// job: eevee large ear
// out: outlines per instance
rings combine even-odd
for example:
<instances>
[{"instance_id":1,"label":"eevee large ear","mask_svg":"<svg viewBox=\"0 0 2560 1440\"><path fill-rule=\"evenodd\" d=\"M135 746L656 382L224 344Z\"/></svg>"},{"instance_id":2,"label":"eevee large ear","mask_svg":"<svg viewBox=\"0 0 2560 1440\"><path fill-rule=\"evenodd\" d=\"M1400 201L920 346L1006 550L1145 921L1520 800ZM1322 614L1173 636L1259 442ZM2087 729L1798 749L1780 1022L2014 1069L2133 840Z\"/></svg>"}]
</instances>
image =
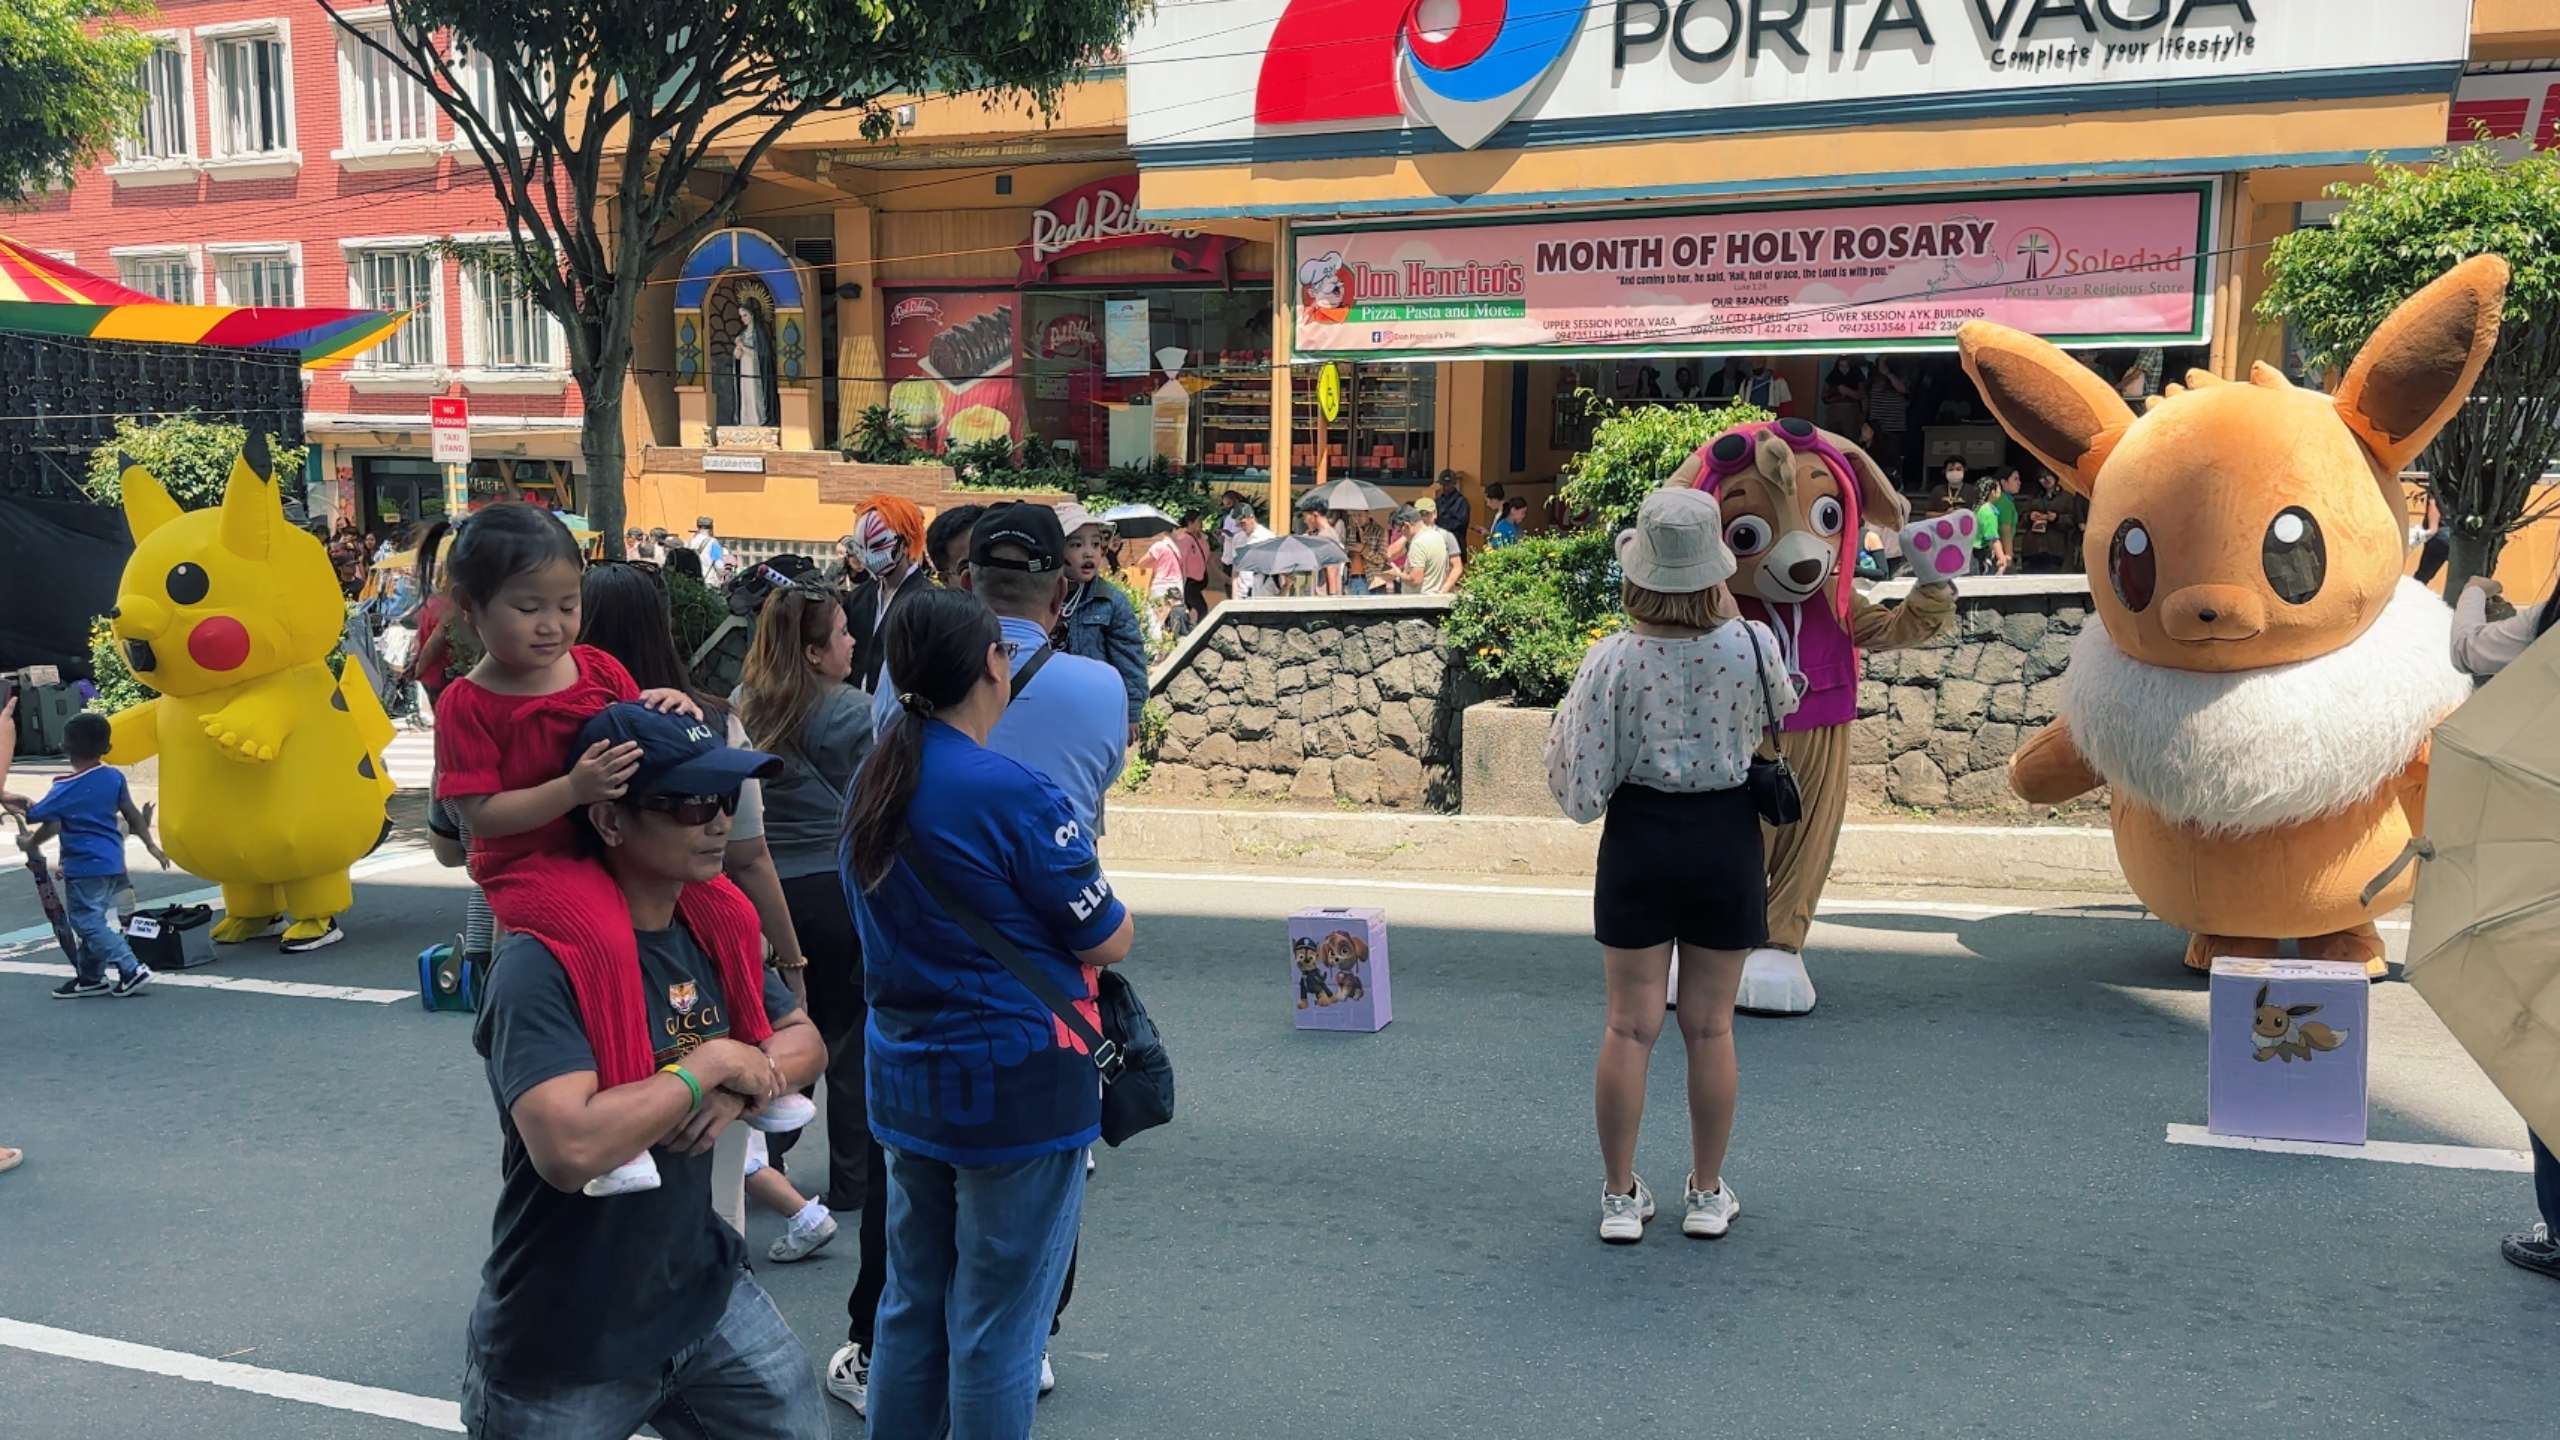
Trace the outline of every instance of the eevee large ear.
<instances>
[{"instance_id":1,"label":"eevee large ear","mask_svg":"<svg viewBox=\"0 0 2560 1440\"><path fill-rule=\"evenodd\" d=\"M271 476L272 456L263 433L252 431L230 474L221 507L220 537L224 548L245 559L263 560L267 557L273 528L282 518L281 503Z\"/></svg>"},{"instance_id":2,"label":"eevee large ear","mask_svg":"<svg viewBox=\"0 0 2560 1440\"><path fill-rule=\"evenodd\" d=\"M1859 493L1859 510L1862 520L1896 530L1908 520L1908 502L1865 451L1853 442L1824 432L1848 461Z\"/></svg>"},{"instance_id":3,"label":"eevee large ear","mask_svg":"<svg viewBox=\"0 0 2560 1440\"><path fill-rule=\"evenodd\" d=\"M2289 1016L2300 1017L2315 1013L2322 1009L2322 1005L2317 1003L2299 1004L2287 1007L2286 1012Z\"/></svg>"},{"instance_id":4,"label":"eevee large ear","mask_svg":"<svg viewBox=\"0 0 2560 1440\"><path fill-rule=\"evenodd\" d=\"M2342 418L2393 477L2413 462L2456 412L2477 381L2496 345L2511 268L2501 257L2483 254L2461 263L2402 303L2362 347L2333 397Z\"/></svg>"},{"instance_id":5,"label":"eevee large ear","mask_svg":"<svg viewBox=\"0 0 2560 1440\"><path fill-rule=\"evenodd\" d=\"M1987 321L1969 321L1957 333L1964 367L2005 429L2077 493L2088 497L2108 454L2136 418L2122 396L2095 373L2041 338Z\"/></svg>"},{"instance_id":6,"label":"eevee large ear","mask_svg":"<svg viewBox=\"0 0 2560 1440\"><path fill-rule=\"evenodd\" d=\"M2268 1005L2269 997L2269 985L2263 982L2252 1005L2257 1008L2264 1008Z\"/></svg>"}]
</instances>

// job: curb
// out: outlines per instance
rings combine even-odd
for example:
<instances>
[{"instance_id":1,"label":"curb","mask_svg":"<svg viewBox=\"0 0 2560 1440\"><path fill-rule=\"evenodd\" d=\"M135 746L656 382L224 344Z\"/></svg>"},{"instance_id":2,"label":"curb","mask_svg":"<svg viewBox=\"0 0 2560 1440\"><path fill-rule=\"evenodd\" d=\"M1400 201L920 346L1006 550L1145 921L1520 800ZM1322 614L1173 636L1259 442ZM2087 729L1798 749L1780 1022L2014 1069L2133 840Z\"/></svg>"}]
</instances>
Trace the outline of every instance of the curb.
<instances>
[{"instance_id":1,"label":"curb","mask_svg":"<svg viewBox=\"0 0 2560 1440\"><path fill-rule=\"evenodd\" d=\"M1276 865L1532 877L1588 877L1594 872L1600 829L1557 818L1466 816L1414 813L1215 810L1129 805L1111 809L1101 853L1109 864ZM1842 884L2109 893L2126 888L2109 831L2103 828L1849 824L1841 835L1831 879Z\"/></svg>"}]
</instances>

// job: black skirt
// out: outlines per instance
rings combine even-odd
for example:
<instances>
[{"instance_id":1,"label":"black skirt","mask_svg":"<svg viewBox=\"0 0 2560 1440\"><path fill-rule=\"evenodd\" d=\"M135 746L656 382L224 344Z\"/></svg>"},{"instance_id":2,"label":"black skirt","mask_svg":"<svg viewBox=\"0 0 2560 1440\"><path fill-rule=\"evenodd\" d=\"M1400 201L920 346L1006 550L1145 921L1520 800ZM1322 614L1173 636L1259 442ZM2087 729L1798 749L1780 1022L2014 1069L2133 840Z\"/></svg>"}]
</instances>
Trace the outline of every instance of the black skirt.
<instances>
[{"instance_id":1,"label":"black skirt","mask_svg":"<svg viewBox=\"0 0 2560 1440\"><path fill-rule=\"evenodd\" d=\"M1611 794L1598 853L1594 903L1595 939L1607 948L1642 949L1670 942L1716 950L1750 950L1768 943L1766 865L1759 817L1745 788L1699 793L1670 793L1624 784Z\"/></svg>"}]
</instances>

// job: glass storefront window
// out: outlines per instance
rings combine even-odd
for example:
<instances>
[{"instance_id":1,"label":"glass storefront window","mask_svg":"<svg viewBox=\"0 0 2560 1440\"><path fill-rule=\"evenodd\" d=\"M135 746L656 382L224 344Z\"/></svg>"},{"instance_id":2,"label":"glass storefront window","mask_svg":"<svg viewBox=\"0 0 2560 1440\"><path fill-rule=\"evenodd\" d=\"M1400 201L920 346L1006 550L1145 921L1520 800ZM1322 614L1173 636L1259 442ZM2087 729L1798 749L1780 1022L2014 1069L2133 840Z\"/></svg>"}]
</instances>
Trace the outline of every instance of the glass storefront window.
<instances>
[{"instance_id":1,"label":"glass storefront window","mask_svg":"<svg viewBox=\"0 0 2560 1440\"><path fill-rule=\"evenodd\" d=\"M1240 473L1268 467L1270 301L1265 290L1175 289L1122 290L1098 286L1088 290L1027 292L1020 361L1026 433L1044 448L1070 450L1079 466L1090 474L1120 463L1143 462L1153 451L1149 399L1164 380L1155 356L1169 347L1188 352L1183 372L1192 388L1191 461L1216 473ZM1115 302L1125 318L1131 305L1144 305L1146 372L1112 375L1109 354Z\"/></svg>"},{"instance_id":2,"label":"glass storefront window","mask_svg":"<svg viewBox=\"0 0 2560 1440\"><path fill-rule=\"evenodd\" d=\"M1389 362L1335 362L1341 373L1342 404L1339 419L1324 428L1327 479L1351 477L1387 484L1418 484L1430 481L1436 470L1436 365ZM1294 366L1292 458L1293 479L1312 484L1318 455L1320 414L1315 393L1320 366Z\"/></svg>"}]
</instances>

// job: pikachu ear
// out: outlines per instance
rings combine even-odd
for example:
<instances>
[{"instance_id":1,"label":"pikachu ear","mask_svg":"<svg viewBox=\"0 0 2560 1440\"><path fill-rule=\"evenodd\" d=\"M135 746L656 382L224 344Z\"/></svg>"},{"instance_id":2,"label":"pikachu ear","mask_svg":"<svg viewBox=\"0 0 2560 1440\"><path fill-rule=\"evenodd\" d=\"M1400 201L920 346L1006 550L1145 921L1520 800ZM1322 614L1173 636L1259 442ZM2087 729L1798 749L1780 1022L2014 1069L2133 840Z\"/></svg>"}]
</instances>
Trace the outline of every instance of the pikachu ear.
<instances>
[{"instance_id":1,"label":"pikachu ear","mask_svg":"<svg viewBox=\"0 0 2560 1440\"><path fill-rule=\"evenodd\" d=\"M263 561L267 556L274 526L282 519L281 503L272 478L272 459L264 435L252 431L230 474L221 508L220 537L224 548L246 559Z\"/></svg>"},{"instance_id":2,"label":"pikachu ear","mask_svg":"<svg viewBox=\"0 0 2560 1440\"><path fill-rule=\"evenodd\" d=\"M180 515L181 509L154 475L130 456L118 455L124 509L133 538L138 542Z\"/></svg>"},{"instance_id":3,"label":"pikachu ear","mask_svg":"<svg viewBox=\"0 0 2560 1440\"><path fill-rule=\"evenodd\" d=\"M1971 320L1957 334L1963 364L2005 429L2078 494L2090 495L2106 457L2136 418L2121 396L2093 372L2041 338L1989 322Z\"/></svg>"},{"instance_id":4,"label":"pikachu ear","mask_svg":"<svg viewBox=\"0 0 2560 1440\"><path fill-rule=\"evenodd\" d=\"M2461 263L2402 303L2366 343L2348 369L2333 399L2342 418L2393 476L2414 461L2458 410L2478 379L2496 345L2511 268L2501 257L2483 254Z\"/></svg>"}]
</instances>

